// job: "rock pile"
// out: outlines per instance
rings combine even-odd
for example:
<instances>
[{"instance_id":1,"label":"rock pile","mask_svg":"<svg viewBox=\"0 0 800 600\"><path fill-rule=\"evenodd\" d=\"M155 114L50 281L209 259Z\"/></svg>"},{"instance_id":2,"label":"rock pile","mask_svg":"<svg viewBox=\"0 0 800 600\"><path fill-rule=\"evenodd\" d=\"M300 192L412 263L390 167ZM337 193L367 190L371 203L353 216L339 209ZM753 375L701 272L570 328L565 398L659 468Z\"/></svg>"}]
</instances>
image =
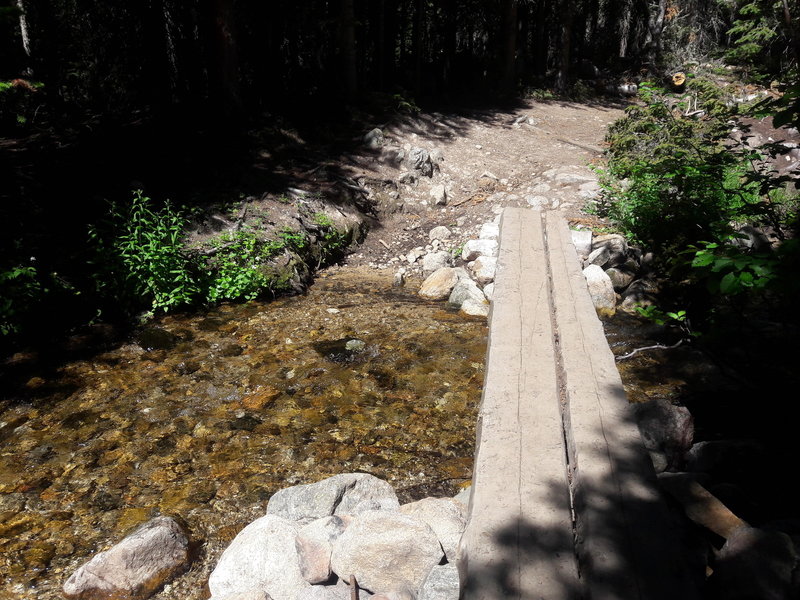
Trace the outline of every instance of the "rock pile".
<instances>
[{"instance_id":1,"label":"rock pile","mask_svg":"<svg viewBox=\"0 0 800 600\"><path fill-rule=\"evenodd\" d=\"M459 591L458 575L453 564L459 541L466 524L466 506L458 500L447 498L429 498L401 506L389 484L368 474L341 474L316 483L296 486L279 491L269 501L265 515L244 528L226 549L208 580L213 600L268 597L274 600L349 600L353 584L361 590L361 598L404 600L424 599L457 600Z\"/></svg>"},{"instance_id":2,"label":"rock pile","mask_svg":"<svg viewBox=\"0 0 800 600\"><path fill-rule=\"evenodd\" d=\"M266 514L244 527L225 550L207 581L213 600L350 600L352 591L358 588L360 600L458 600L459 579L455 564L459 541L467 524L464 491L455 498L427 498L401 506L391 485L369 474L353 473L333 476L320 482L286 488L273 495L266 508ZM100 598L143 600L154 593L190 563L188 535L178 523L167 517L154 518L106 552L101 552L76 571L63 586L64 595L71 600L92 600Z\"/></svg>"},{"instance_id":3,"label":"rock pile","mask_svg":"<svg viewBox=\"0 0 800 600\"><path fill-rule=\"evenodd\" d=\"M573 242L583 266L583 271L595 308L601 316L613 316L618 306L623 310L631 311L636 306L646 306L654 303L658 287L656 281L649 276L649 265L652 261L652 254L643 254L640 249L628 245L624 237L618 234L606 234L594 236L587 230L572 231Z\"/></svg>"},{"instance_id":4,"label":"rock pile","mask_svg":"<svg viewBox=\"0 0 800 600\"><path fill-rule=\"evenodd\" d=\"M482 224L477 238L466 241L461 249L460 253L433 252L423 257L423 273L427 275L418 293L422 297L429 300L447 300L449 305L468 315L475 316L488 316L497 262L499 227L496 221ZM431 238L435 239L447 231L445 239L450 239L450 231L443 227L437 227L430 231ZM459 258L464 266L452 267L452 263Z\"/></svg>"}]
</instances>

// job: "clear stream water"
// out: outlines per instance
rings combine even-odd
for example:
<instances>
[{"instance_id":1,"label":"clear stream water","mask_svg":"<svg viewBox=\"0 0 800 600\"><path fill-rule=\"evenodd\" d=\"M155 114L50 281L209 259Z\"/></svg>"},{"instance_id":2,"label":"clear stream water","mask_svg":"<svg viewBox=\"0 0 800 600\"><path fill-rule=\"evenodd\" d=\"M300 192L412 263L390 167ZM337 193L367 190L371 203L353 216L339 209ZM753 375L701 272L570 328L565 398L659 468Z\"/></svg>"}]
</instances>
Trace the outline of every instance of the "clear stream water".
<instances>
[{"instance_id":1,"label":"clear stream water","mask_svg":"<svg viewBox=\"0 0 800 600\"><path fill-rule=\"evenodd\" d=\"M204 582L216 558L241 527L264 513L267 500L277 489L343 472L369 472L394 484L403 502L429 495L454 494L471 476L476 410L480 398L487 331L485 319L472 320L445 309L443 303L422 303L411 290L392 288L388 278L346 271L324 272L306 296L219 307L205 314L161 317L135 340L38 373L35 356L22 353L8 359L5 369L29 369L19 390L0 393L0 598L58 598L63 581L81 564L155 514L177 515L188 524L199 553L190 571L173 582L158 598L205 598Z\"/></svg>"}]
</instances>

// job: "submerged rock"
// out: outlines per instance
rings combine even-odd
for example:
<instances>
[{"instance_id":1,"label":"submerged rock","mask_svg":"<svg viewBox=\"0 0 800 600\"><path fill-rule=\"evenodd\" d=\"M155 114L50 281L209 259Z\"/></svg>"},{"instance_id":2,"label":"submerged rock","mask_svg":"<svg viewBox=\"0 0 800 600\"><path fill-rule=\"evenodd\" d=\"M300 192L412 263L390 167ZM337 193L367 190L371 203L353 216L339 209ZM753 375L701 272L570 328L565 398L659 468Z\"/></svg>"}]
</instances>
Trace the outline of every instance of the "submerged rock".
<instances>
[{"instance_id":1,"label":"submerged rock","mask_svg":"<svg viewBox=\"0 0 800 600\"><path fill-rule=\"evenodd\" d=\"M96 555L68 578L63 587L64 594L68 599L87 600L114 598L122 598L134 600L147 598L189 563L189 542L185 531L176 521L167 517L158 517L149 521L111 548Z\"/></svg>"}]
</instances>

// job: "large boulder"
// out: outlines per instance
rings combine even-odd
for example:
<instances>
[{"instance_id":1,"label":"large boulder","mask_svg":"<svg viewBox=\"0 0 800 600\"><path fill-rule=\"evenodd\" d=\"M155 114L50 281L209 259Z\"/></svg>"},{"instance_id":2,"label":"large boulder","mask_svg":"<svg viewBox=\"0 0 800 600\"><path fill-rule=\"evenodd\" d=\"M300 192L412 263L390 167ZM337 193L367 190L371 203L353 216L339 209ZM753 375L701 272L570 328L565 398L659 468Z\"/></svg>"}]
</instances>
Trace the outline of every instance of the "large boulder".
<instances>
[{"instance_id":1,"label":"large boulder","mask_svg":"<svg viewBox=\"0 0 800 600\"><path fill-rule=\"evenodd\" d=\"M450 229L445 226L441 225L435 227L430 230L429 234L429 238L431 241L436 240L447 240L452 237L452 233Z\"/></svg>"},{"instance_id":2,"label":"large boulder","mask_svg":"<svg viewBox=\"0 0 800 600\"><path fill-rule=\"evenodd\" d=\"M270 498L267 508L267 514L280 516L286 519L306 523L326 516L337 515L355 515L368 510L398 510L399 502L392 486L386 482L371 475L362 472L336 475L313 484L305 484L279 490Z\"/></svg>"},{"instance_id":3,"label":"large boulder","mask_svg":"<svg viewBox=\"0 0 800 600\"><path fill-rule=\"evenodd\" d=\"M650 451L662 453L667 457L667 467L682 468L684 454L692 447L694 432L694 423L692 415L686 407L674 405L666 399L655 399L647 402L635 404L634 409L637 421L645 447Z\"/></svg>"},{"instance_id":4,"label":"large boulder","mask_svg":"<svg viewBox=\"0 0 800 600\"><path fill-rule=\"evenodd\" d=\"M709 587L715 598L724 598L728 600L783 600L797 597L797 590L793 583L793 573L797 565L798 557L790 537L784 533L747 527L743 527L738 529L728 538L717 556L713 573L708 580Z\"/></svg>"},{"instance_id":5,"label":"large boulder","mask_svg":"<svg viewBox=\"0 0 800 600\"><path fill-rule=\"evenodd\" d=\"M107 551L100 552L71 575L64 584L63 591L66 598L83 600L118 599L133 600L147 598L189 563L189 541L186 533L178 523L169 517L158 517L149 521Z\"/></svg>"},{"instance_id":6,"label":"large boulder","mask_svg":"<svg viewBox=\"0 0 800 600\"><path fill-rule=\"evenodd\" d=\"M401 592L407 590L416 593L432 568L441 562L443 552L437 536L426 523L395 511L368 511L356 517L343 534L334 541L331 561L333 570L342 579L349 582L351 574L355 576L360 586L376 593Z\"/></svg>"},{"instance_id":7,"label":"large boulder","mask_svg":"<svg viewBox=\"0 0 800 600\"><path fill-rule=\"evenodd\" d=\"M256 590L266 591L274 600L294 600L299 591L310 586L302 576L295 544L295 540L298 530L298 524L278 516L268 514L245 527L234 539L221 556L217 565L209 577L208 586L213 596L223 598L228 595Z\"/></svg>"},{"instance_id":8,"label":"large boulder","mask_svg":"<svg viewBox=\"0 0 800 600\"><path fill-rule=\"evenodd\" d=\"M352 518L345 516L329 516L311 522L298 531L295 541L295 545L298 555L299 563L302 576L308 583L317 584L327 582L332 574L330 562L332 546L333 541L343 533Z\"/></svg>"},{"instance_id":9,"label":"large boulder","mask_svg":"<svg viewBox=\"0 0 800 600\"><path fill-rule=\"evenodd\" d=\"M591 253L592 241L592 231L587 229L588 230L572 230L570 231L573 244L575 247L577 254L582 257L586 257Z\"/></svg>"},{"instance_id":10,"label":"large boulder","mask_svg":"<svg viewBox=\"0 0 800 600\"><path fill-rule=\"evenodd\" d=\"M620 292L626 289L635 279L636 273L623 267L612 267L604 270L609 277L615 290Z\"/></svg>"},{"instance_id":11,"label":"large boulder","mask_svg":"<svg viewBox=\"0 0 800 600\"><path fill-rule=\"evenodd\" d=\"M422 297L429 300L442 300L449 297L453 289L460 279L457 269L446 267L437 270L427 277L423 283L418 293Z\"/></svg>"},{"instance_id":12,"label":"large boulder","mask_svg":"<svg viewBox=\"0 0 800 600\"><path fill-rule=\"evenodd\" d=\"M400 506L400 512L425 522L435 533L441 544L448 562L455 562L459 542L466 527L466 507L459 501L449 498L424 498L424 499Z\"/></svg>"},{"instance_id":13,"label":"large boulder","mask_svg":"<svg viewBox=\"0 0 800 600\"><path fill-rule=\"evenodd\" d=\"M590 265L583 270L591 298L597 312L602 316L611 316L615 313L616 295L611 281L602 268L596 265Z\"/></svg>"}]
</instances>

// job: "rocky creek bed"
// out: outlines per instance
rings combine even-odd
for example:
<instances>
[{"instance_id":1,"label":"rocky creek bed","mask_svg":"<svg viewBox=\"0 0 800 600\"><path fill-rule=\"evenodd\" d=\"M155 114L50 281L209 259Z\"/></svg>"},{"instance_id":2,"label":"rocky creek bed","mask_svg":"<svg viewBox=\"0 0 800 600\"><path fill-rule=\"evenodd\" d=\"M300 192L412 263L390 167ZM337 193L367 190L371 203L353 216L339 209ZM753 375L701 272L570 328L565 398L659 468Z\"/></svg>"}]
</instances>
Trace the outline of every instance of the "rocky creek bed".
<instances>
[{"instance_id":1,"label":"rocky creek bed","mask_svg":"<svg viewBox=\"0 0 800 600\"><path fill-rule=\"evenodd\" d=\"M269 304L224 305L204 315L163 317L139 334L136 341L59 365L43 365L35 355L20 353L6 363L6 374L21 376L22 386L17 394L6 394L0 407L0 563L2 598L58 598L64 581L83 561L114 543L154 515L174 515L187 524L199 557L158 598L203 598L206 578L223 549L244 525L263 515L267 499L280 488L344 472L367 471L391 483L404 503L430 495L454 495L471 476L475 417L483 376L487 322L446 310L445 304L422 301L415 292L392 287L391 274L326 271L306 296L283 299Z\"/></svg>"}]
</instances>

